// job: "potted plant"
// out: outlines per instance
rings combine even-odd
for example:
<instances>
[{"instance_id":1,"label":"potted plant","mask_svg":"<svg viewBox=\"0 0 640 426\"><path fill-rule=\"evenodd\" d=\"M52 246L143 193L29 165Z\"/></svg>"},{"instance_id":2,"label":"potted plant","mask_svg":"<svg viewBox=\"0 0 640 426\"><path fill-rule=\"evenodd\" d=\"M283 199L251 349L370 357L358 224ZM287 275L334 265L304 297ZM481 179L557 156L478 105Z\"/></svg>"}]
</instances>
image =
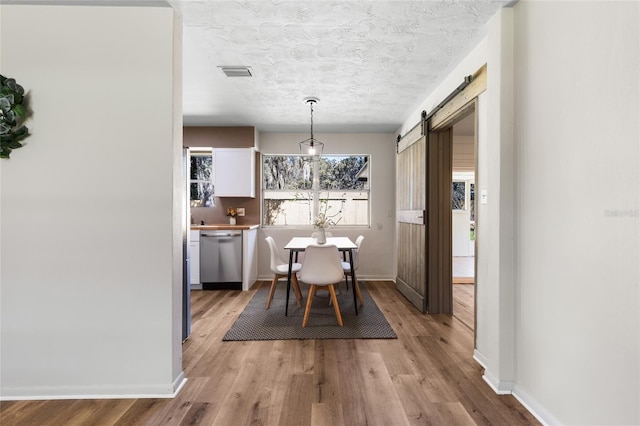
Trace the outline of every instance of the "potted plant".
<instances>
[{"instance_id":1,"label":"potted plant","mask_svg":"<svg viewBox=\"0 0 640 426\"><path fill-rule=\"evenodd\" d=\"M230 218L229 220L231 225L235 225L236 223L237 209L233 207L227 209L227 213L226 215Z\"/></svg>"},{"instance_id":2,"label":"potted plant","mask_svg":"<svg viewBox=\"0 0 640 426\"><path fill-rule=\"evenodd\" d=\"M323 213L320 213L314 220L313 224L314 228L318 229L318 233L317 242L318 244L322 244L326 243L326 230L330 228L334 223L334 222Z\"/></svg>"},{"instance_id":3,"label":"potted plant","mask_svg":"<svg viewBox=\"0 0 640 426\"><path fill-rule=\"evenodd\" d=\"M28 116L28 110L25 104L25 93L24 88L13 79L0 75L0 158L9 158L12 150L23 146L21 141L29 135L28 128L23 124Z\"/></svg>"}]
</instances>

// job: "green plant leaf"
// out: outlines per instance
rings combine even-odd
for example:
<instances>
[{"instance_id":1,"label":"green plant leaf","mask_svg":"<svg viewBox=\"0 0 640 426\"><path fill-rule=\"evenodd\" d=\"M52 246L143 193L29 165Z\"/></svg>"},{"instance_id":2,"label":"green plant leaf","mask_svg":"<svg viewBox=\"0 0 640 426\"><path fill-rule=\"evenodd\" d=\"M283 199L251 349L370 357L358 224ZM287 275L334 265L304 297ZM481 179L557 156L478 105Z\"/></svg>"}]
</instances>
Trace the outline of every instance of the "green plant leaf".
<instances>
[{"instance_id":1,"label":"green plant leaf","mask_svg":"<svg viewBox=\"0 0 640 426\"><path fill-rule=\"evenodd\" d=\"M29 129L25 126L21 126L21 127L13 132L14 138L21 138L21 139L29 135L28 130Z\"/></svg>"},{"instance_id":2,"label":"green plant leaf","mask_svg":"<svg viewBox=\"0 0 640 426\"><path fill-rule=\"evenodd\" d=\"M27 113L27 109L22 105L18 104L14 106L13 111L15 115L22 118L26 117Z\"/></svg>"},{"instance_id":3,"label":"green plant leaf","mask_svg":"<svg viewBox=\"0 0 640 426\"><path fill-rule=\"evenodd\" d=\"M9 100L8 96L2 96L4 97L0 97L0 111L1 109L3 113L10 110L11 108L11 103Z\"/></svg>"},{"instance_id":4,"label":"green plant leaf","mask_svg":"<svg viewBox=\"0 0 640 426\"><path fill-rule=\"evenodd\" d=\"M10 158L11 149L5 146L1 146L3 147L0 147L0 158Z\"/></svg>"},{"instance_id":5,"label":"green plant leaf","mask_svg":"<svg viewBox=\"0 0 640 426\"><path fill-rule=\"evenodd\" d=\"M11 125L16 125L15 117L15 113L11 110L10 110L3 114L5 114L5 121Z\"/></svg>"}]
</instances>

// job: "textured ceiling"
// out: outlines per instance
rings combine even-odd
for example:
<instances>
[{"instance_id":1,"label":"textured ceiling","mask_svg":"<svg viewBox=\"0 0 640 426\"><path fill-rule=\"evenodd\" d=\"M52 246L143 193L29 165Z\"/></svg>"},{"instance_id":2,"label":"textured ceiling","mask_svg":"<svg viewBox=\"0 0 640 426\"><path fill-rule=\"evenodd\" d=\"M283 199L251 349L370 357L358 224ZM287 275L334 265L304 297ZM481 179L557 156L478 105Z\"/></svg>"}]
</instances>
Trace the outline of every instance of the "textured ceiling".
<instances>
[{"instance_id":1,"label":"textured ceiling","mask_svg":"<svg viewBox=\"0 0 640 426\"><path fill-rule=\"evenodd\" d=\"M264 131L309 131L309 106L302 100L312 95L321 100L314 108L314 130L321 132L358 131L394 131L448 73L486 34L486 21L508 1L365 1L287 1L271 0L249 1L218 1L168 0L182 17L184 24L184 121L186 125L250 125ZM227 78L218 67L244 65L252 67L254 77Z\"/></svg>"},{"instance_id":2,"label":"textured ceiling","mask_svg":"<svg viewBox=\"0 0 640 426\"><path fill-rule=\"evenodd\" d=\"M340 1L336 0L237 0L0 0L2 4L46 4L96 6L160 6L170 4L183 19L183 112L185 125L254 126L263 131L308 131L310 110L304 99L316 96L321 101L314 106L314 130L321 132L394 132L408 116L486 34L486 23L496 11L515 0L429 0L425 1L375 0ZM251 78L227 78L219 66L250 66L254 74Z\"/></svg>"}]
</instances>

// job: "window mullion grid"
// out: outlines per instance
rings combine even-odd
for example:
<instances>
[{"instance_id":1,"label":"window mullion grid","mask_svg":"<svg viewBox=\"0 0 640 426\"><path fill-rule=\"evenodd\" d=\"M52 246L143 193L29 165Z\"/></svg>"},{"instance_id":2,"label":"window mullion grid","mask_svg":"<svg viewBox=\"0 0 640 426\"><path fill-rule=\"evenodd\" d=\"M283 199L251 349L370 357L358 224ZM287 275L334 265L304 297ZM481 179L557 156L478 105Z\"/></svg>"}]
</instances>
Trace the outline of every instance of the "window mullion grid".
<instances>
[{"instance_id":1,"label":"window mullion grid","mask_svg":"<svg viewBox=\"0 0 640 426\"><path fill-rule=\"evenodd\" d=\"M320 155L313 155L313 176L312 187L313 199L312 203L313 207L313 214L312 221L319 215L320 209L319 195L320 191Z\"/></svg>"}]
</instances>

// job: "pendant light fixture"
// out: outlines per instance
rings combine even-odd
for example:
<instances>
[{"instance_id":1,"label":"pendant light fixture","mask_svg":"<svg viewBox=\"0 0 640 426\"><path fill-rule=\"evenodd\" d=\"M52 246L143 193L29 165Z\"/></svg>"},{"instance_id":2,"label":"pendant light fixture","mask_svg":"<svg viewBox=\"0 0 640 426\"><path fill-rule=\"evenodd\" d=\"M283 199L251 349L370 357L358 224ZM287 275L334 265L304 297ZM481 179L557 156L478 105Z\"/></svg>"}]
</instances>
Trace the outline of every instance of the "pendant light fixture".
<instances>
[{"instance_id":1,"label":"pendant light fixture","mask_svg":"<svg viewBox=\"0 0 640 426\"><path fill-rule=\"evenodd\" d=\"M309 97L304 99L310 106L311 125L310 130L310 138L303 141L299 143L301 153L309 155L318 155L322 153L324 145L320 140L314 139L313 126L313 105L320 101L319 99L314 97Z\"/></svg>"}]
</instances>

